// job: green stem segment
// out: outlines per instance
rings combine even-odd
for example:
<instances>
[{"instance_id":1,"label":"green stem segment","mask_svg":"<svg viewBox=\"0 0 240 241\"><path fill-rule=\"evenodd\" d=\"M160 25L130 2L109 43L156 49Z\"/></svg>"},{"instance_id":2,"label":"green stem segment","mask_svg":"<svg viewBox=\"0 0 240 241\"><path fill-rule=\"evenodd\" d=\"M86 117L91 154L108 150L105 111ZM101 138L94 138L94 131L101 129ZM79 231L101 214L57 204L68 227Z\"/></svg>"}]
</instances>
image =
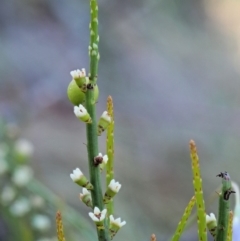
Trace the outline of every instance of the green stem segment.
<instances>
[{"instance_id":1,"label":"green stem segment","mask_svg":"<svg viewBox=\"0 0 240 241\"><path fill-rule=\"evenodd\" d=\"M205 206L203 195L202 186L202 181L200 171L198 153L197 155L197 150L195 142L192 139L189 144L190 148L190 154L192 162L193 182L194 189L195 193L197 210L198 226L198 231L199 241L206 241L207 239L206 225Z\"/></svg>"},{"instance_id":2,"label":"green stem segment","mask_svg":"<svg viewBox=\"0 0 240 241\"><path fill-rule=\"evenodd\" d=\"M226 172L220 174L216 176L218 176L222 178L222 189L221 193L219 197L219 206L218 217L217 234L216 241L225 241L227 240L227 236L229 219L229 213L230 209L229 204L229 198L231 193L235 191L232 191L231 188L231 182L229 174Z\"/></svg>"},{"instance_id":3,"label":"green stem segment","mask_svg":"<svg viewBox=\"0 0 240 241\"><path fill-rule=\"evenodd\" d=\"M171 240L172 241L178 241L180 238L184 230L188 219L191 213L193 207L195 203L195 196L193 196L187 206L182 217L182 218L178 224L177 228Z\"/></svg>"},{"instance_id":4,"label":"green stem segment","mask_svg":"<svg viewBox=\"0 0 240 241\"><path fill-rule=\"evenodd\" d=\"M93 184L94 188L91 192L92 198L93 207L98 207L102 211L104 207L103 201L101 184L99 166L94 166L94 159L98 154L98 139L97 130L96 111L94 95L94 87L96 83L97 79L98 65L99 58L98 45L99 40L98 31L98 7L97 0L90 0L90 11L91 15L90 24L90 44L89 48L90 64L89 83L87 87L86 98L86 108L88 112L92 119L92 124L86 124L87 134L87 143L88 157L90 177L90 182ZM105 221L103 229L97 228L98 240L101 241L109 241L109 236L107 226Z\"/></svg>"},{"instance_id":5,"label":"green stem segment","mask_svg":"<svg viewBox=\"0 0 240 241\"><path fill-rule=\"evenodd\" d=\"M233 213L231 210L229 213L229 219L228 228L227 241L232 241L232 232L233 218Z\"/></svg>"},{"instance_id":6,"label":"green stem segment","mask_svg":"<svg viewBox=\"0 0 240 241\"><path fill-rule=\"evenodd\" d=\"M112 120L107 129L107 138L106 143L107 149L108 161L106 167L106 189L107 189L109 184L112 179L114 179L114 167L113 169L114 163L114 118L113 101L111 96L109 96L107 100L107 111L110 116ZM114 213L114 206L113 199L108 203L106 204L108 215L109 216Z\"/></svg>"},{"instance_id":7,"label":"green stem segment","mask_svg":"<svg viewBox=\"0 0 240 241\"><path fill-rule=\"evenodd\" d=\"M90 0L90 12L91 16L90 25L90 43L89 47L90 65L90 72L89 79L91 84L96 84L97 78L98 68L98 64L100 56L99 54L98 47L99 40L98 29L98 7L97 0Z\"/></svg>"}]
</instances>

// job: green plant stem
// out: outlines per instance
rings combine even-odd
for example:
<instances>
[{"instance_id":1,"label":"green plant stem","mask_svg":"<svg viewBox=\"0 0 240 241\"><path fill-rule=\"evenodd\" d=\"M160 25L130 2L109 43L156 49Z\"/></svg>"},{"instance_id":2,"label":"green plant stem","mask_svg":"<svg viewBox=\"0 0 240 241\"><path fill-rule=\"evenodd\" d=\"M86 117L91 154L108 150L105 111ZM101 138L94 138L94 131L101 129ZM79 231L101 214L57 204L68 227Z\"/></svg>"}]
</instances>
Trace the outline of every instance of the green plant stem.
<instances>
[{"instance_id":1,"label":"green plant stem","mask_svg":"<svg viewBox=\"0 0 240 241\"><path fill-rule=\"evenodd\" d=\"M87 88L86 97L86 108L88 112L92 119L92 124L86 124L87 134L87 141L88 159L90 176L90 180L94 187L94 190L91 191L93 207L98 207L102 211L104 207L103 203L102 190L101 186L99 166L94 166L94 159L98 154L98 138L97 131L96 110L94 96L94 90L93 88L96 83L97 79L98 65L99 58L98 45L99 40L98 31L98 7L97 0L90 0L90 15L91 13L90 22L90 43L89 48L90 64L89 83ZM109 239L108 229L105 220L104 225L104 229L97 229L98 239L100 241L108 241Z\"/></svg>"},{"instance_id":2,"label":"green plant stem","mask_svg":"<svg viewBox=\"0 0 240 241\"><path fill-rule=\"evenodd\" d=\"M230 209L228 197L226 200L226 192L230 192L228 191L231 190L231 183L230 178L222 178L222 189L221 193L219 197L219 202L218 219L217 232L216 241L226 241L227 237L228 226L229 220L229 213Z\"/></svg>"},{"instance_id":3,"label":"green plant stem","mask_svg":"<svg viewBox=\"0 0 240 241\"><path fill-rule=\"evenodd\" d=\"M171 240L172 241L178 241L180 238L184 230L189 217L191 213L193 207L195 203L195 196L193 196L187 206L182 217L182 218L178 224L177 228Z\"/></svg>"},{"instance_id":4,"label":"green plant stem","mask_svg":"<svg viewBox=\"0 0 240 241\"><path fill-rule=\"evenodd\" d=\"M199 241L207 241L207 233L206 231L207 227L206 223L205 206L203 195L202 182L200 171L198 153L197 155L197 150L195 142L192 139L189 144L190 148L190 154L192 162L193 183L196 200L197 213L198 221L198 231Z\"/></svg>"},{"instance_id":5,"label":"green plant stem","mask_svg":"<svg viewBox=\"0 0 240 241\"><path fill-rule=\"evenodd\" d=\"M107 110L112 119L112 121L109 125L107 129L107 138L106 143L107 149L108 161L106 165L106 190L111 180L114 179L114 116L113 105L113 101L111 96L109 96L107 102ZM109 216L114 213L114 204L112 199L106 206L108 212L108 216Z\"/></svg>"},{"instance_id":6,"label":"green plant stem","mask_svg":"<svg viewBox=\"0 0 240 241\"><path fill-rule=\"evenodd\" d=\"M97 0L90 0L90 12L91 16L90 23L90 43L89 47L90 63L90 73L89 77L90 83L95 84L96 84L97 78L99 57L98 45L99 41L98 28L98 7Z\"/></svg>"}]
</instances>

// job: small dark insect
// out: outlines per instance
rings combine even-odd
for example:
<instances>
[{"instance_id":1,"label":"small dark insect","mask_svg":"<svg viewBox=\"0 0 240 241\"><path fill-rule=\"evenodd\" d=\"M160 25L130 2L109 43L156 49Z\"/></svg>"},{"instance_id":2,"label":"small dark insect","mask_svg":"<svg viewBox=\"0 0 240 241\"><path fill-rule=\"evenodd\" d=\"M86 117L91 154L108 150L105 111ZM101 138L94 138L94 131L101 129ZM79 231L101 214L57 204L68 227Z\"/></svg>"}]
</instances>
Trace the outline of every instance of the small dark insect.
<instances>
[{"instance_id":1,"label":"small dark insect","mask_svg":"<svg viewBox=\"0 0 240 241\"><path fill-rule=\"evenodd\" d=\"M87 89L90 90L94 88L92 84L90 83L88 84L87 85Z\"/></svg>"},{"instance_id":2,"label":"small dark insect","mask_svg":"<svg viewBox=\"0 0 240 241\"><path fill-rule=\"evenodd\" d=\"M227 200L225 201L229 200L229 198L232 193L236 193L236 192L230 189L228 189L228 190L224 192L223 196L224 200Z\"/></svg>"},{"instance_id":3,"label":"small dark insect","mask_svg":"<svg viewBox=\"0 0 240 241\"><path fill-rule=\"evenodd\" d=\"M219 177L220 177L226 180L230 180L230 176L226 171L224 172L219 172L221 173L216 176Z\"/></svg>"}]
</instances>

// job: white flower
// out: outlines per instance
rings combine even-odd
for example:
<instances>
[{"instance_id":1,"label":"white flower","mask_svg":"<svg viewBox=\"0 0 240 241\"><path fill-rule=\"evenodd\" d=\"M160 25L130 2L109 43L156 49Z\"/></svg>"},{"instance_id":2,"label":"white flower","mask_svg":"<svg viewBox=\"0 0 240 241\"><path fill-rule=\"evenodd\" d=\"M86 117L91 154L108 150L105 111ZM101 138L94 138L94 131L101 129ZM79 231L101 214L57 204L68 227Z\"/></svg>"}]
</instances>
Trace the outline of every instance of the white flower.
<instances>
[{"instance_id":1,"label":"white flower","mask_svg":"<svg viewBox=\"0 0 240 241\"><path fill-rule=\"evenodd\" d=\"M108 186L112 191L116 193L119 192L120 188L121 188L121 184L118 182L116 182L113 178L110 182L110 184Z\"/></svg>"},{"instance_id":2,"label":"white flower","mask_svg":"<svg viewBox=\"0 0 240 241\"><path fill-rule=\"evenodd\" d=\"M21 198L17 200L10 206L10 212L14 215L20 217L24 216L24 215L30 211L31 207L29 201L25 198Z\"/></svg>"},{"instance_id":3,"label":"white flower","mask_svg":"<svg viewBox=\"0 0 240 241\"><path fill-rule=\"evenodd\" d=\"M103 156L102 153L99 153L98 156L103 158L103 163L105 163L105 165L108 161L108 156L106 155Z\"/></svg>"},{"instance_id":4,"label":"white flower","mask_svg":"<svg viewBox=\"0 0 240 241\"><path fill-rule=\"evenodd\" d=\"M106 155L103 156L102 153L99 153L97 157L99 157L104 158L102 160L104 164L107 164L108 160L108 156Z\"/></svg>"},{"instance_id":5,"label":"white flower","mask_svg":"<svg viewBox=\"0 0 240 241\"><path fill-rule=\"evenodd\" d=\"M79 70L79 69L71 71L70 74L74 80L75 79L86 77L86 72L84 68L81 70Z\"/></svg>"},{"instance_id":6,"label":"white flower","mask_svg":"<svg viewBox=\"0 0 240 241\"><path fill-rule=\"evenodd\" d=\"M80 193L80 199L82 200L86 195L90 195L90 192L85 188L83 188L82 191L82 193Z\"/></svg>"},{"instance_id":7,"label":"white flower","mask_svg":"<svg viewBox=\"0 0 240 241\"><path fill-rule=\"evenodd\" d=\"M110 123L111 122L111 118L108 113L107 111L104 111L101 116L101 118L102 118L108 122Z\"/></svg>"},{"instance_id":8,"label":"white flower","mask_svg":"<svg viewBox=\"0 0 240 241\"><path fill-rule=\"evenodd\" d=\"M16 194L16 193L13 187L9 186L5 186L2 191L1 196L1 202L6 205L8 204L15 198Z\"/></svg>"},{"instance_id":9,"label":"white flower","mask_svg":"<svg viewBox=\"0 0 240 241\"><path fill-rule=\"evenodd\" d=\"M76 117L80 118L87 115L87 111L85 107L84 106L80 104L79 106L74 106L74 113L76 116Z\"/></svg>"},{"instance_id":10,"label":"white flower","mask_svg":"<svg viewBox=\"0 0 240 241\"><path fill-rule=\"evenodd\" d=\"M39 214L34 216L31 223L34 228L40 231L45 231L49 229L51 225L51 221L50 220L46 215L41 215Z\"/></svg>"},{"instance_id":11,"label":"white flower","mask_svg":"<svg viewBox=\"0 0 240 241\"><path fill-rule=\"evenodd\" d=\"M30 181L33 177L33 170L28 166L24 165L17 167L13 174L12 180L17 186L22 187L29 183Z\"/></svg>"},{"instance_id":12,"label":"white flower","mask_svg":"<svg viewBox=\"0 0 240 241\"><path fill-rule=\"evenodd\" d=\"M121 223L121 218L114 219L113 215L110 215L110 224L112 224L119 227L120 228L126 224L126 221L122 221Z\"/></svg>"},{"instance_id":13,"label":"white flower","mask_svg":"<svg viewBox=\"0 0 240 241\"><path fill-rule=\"evenodd\" d=\"M94 222L99 222L105 219L106 213L107 213L107 209L102 210L102 213L98 207L95 207L94 210L93 214L92 212L89 212L89 215Z\"/></svg>"},{"instance_id":14,"label":"white flower","mask_svg":"<svg viewBox=\"0 0 240 241\"><path fill-rule=\"evenodd\" d=\"M33 152L34 152L34 148L32 144L32 143L25 139L20 139L15 142L15 151L20 154L26 156L32 156Z\"/></svg>"},{"instance_id":15,"label":"white flower","mask_svg":"<svg viewBox=\"0 0 240 241\"><path fill-rule=\"evenodd\" d=\"M0 157L0 176L6 173L8 170L9 169L8 164L6 160Z\"/></svg>"},{"instance_id":16,"label":"white flower","mask_svg":"<svg viewBox=\"0 0 240 241\"><path fill-rule=\"evenodd\" d=\"M71 179L75 182L79 180L80 180L83 175L83 174L79 168L75 168L77 169L73 170L73 173L70 174Z\"/></svg>"},{"instance_id":17,"label":"white flower","mask_svg":"<svg viewBox=\"0 0 240 241\"><path fill-rule=\"evenodd\" d=\"M211 222L216 221L216 218L214 214L212 213L209 214L211 215L206 214L206 223L210 223Z\"/></svg>"}]
</instances>

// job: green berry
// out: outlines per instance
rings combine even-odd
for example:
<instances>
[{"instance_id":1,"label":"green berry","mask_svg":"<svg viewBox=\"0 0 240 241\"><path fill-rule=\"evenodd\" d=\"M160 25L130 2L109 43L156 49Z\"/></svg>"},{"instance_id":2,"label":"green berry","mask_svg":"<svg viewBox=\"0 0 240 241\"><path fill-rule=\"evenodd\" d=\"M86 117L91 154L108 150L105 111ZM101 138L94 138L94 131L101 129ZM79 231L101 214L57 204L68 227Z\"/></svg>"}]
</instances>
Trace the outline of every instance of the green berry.
<instances>
[{"instance_id":1,"label":"green berry","mask_svg":"<svg viewBox=\"0 0 240 241\"><path fill-rule=\"evenodd\" d=\"M85 99L85 93L81 91L81 90L76 83L74 79L69 83L67 91L67 94L69 99L72 104L77 105L84 103Z\"/></svg>"},{"instance_id":2,"label":"green berry","mask_svg":"<svg viewBox=\"0 0 240 241\"><path fill-rule=\"evenodd\" d=\"M67 91L68 98L73 105L77 105L82 104L85 102L85 93L79 88L74 79L69 83L69 85ZM94 88L94 95L95 103L98 99L99 95L99 90L97 84Z\"/></svg>"}]
</instances>

